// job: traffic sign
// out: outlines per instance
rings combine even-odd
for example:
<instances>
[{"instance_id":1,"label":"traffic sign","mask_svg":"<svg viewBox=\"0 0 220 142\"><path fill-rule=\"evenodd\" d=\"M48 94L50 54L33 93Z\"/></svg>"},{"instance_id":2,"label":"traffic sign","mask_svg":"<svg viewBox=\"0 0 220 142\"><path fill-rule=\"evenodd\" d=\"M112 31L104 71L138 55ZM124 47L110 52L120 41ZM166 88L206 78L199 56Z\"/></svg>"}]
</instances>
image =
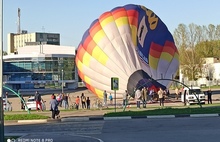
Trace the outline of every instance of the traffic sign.
<instances>
[{"instance_id":1,"label":"traffic sign","mask_svg":"<svg viewBox=\"0 0 220 142\"><path fill-rule=\"evenodd\" d=\"M115 77L112 77L111 80L111 90L119 90L119 78Z\"/></svg>"}]
</instances>

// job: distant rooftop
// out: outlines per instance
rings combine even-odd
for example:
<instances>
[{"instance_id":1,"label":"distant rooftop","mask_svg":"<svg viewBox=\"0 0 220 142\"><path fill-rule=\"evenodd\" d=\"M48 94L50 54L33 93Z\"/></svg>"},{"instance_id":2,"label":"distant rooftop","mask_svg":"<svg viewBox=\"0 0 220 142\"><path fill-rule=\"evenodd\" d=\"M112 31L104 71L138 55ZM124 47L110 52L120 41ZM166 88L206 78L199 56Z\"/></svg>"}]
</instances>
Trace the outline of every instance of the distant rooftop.
<instances>
[{"instance_id":1,"label":"distant rooftop","mask_svg":"<svg viewBox=\"0 0 220 142\"><path fill-rule=\"evenodd\" d=\"M51 57L52 55L56 56L60 56L64 57L69 56L74 56L75 54L75 47L71 46L67 46L51 45L46 44L44 45L38 45L26 46L18 48L18 52L16 53L12 53L8 55L2 57L5 59L16 58L20 58L37 57Z\"/></svg>"}]
</instances>

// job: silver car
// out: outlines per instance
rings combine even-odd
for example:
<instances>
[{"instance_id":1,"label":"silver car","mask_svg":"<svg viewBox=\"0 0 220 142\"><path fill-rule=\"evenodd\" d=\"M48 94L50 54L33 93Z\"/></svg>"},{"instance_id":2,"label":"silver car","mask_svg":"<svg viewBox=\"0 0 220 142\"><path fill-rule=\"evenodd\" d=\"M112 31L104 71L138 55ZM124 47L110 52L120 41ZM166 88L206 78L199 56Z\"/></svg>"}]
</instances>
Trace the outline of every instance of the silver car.
<instances>
[{"instance_id":1,"label":"silver car","mask_svg":"<svg viewBox=\"0 0 220 142\"><path fill-rule=\"evenodd\" d=\"M32 97L28 98L28 99L26 103L27 107L24 109L29 110L27 109L32 110L36 110L36 102L34 98L35 97ZM41 101L42 109L45 110L46 110L46 107L45 102L47 101ZM38 110L40 110L40 106L38 104Z\"/></svg>"}]
</instances>

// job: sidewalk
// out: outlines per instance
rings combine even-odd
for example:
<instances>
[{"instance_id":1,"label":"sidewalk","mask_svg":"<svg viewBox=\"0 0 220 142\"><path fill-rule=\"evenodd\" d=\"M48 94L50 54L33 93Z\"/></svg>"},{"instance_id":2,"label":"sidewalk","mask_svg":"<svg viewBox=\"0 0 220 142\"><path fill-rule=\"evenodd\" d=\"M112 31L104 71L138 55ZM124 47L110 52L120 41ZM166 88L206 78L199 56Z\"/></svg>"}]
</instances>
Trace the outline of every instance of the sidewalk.
<instances>
[{"instance_id":1,"label":"sidewalk","mask_svg":"<svg viewBox=\"0 0 220 142\"><path fill-rule=\"evenodd\" d=\"M29 120L9 121L5 121L5 125L9 125L37 123L51 123L63 121L67 122L68 121L79 121L98 120L108 120L111 118L104 118L104 114L106 113L113 112L121 112L125 109L121 108L117 108L116 106L116 111L114 105L109 106L109 104L108 109L96 109L92 108L89 110L85 109L73 110L64 110L64 108L59 108L60 110L60 118L55 120L48 118L50 119L38 120ZM156 109L160 108L159 103L157 102L149 104L147 104L147 108L145 108L137 109L136 106L135 102L129 102L131 103L125 110L126 111L139 111ZM166 100L168 101L165 101L165 109L166 107L179 108L184 107L183 103L178 100L170 101ZM137 118L141 118L164 118L185 117L196 117L193 115L173 115L167 116L161 115L163 116L141 116ZM31 114L38 114L46 116L51 117L51 113L50 111L46 111L42 112L31 111ZM27 112L25 111L19 111L13 112L7 112L4 114L27 114ZM135 119L138 117L113 117L110 119ZM205 116L219 116L219 114L206 114ZM220 103L220 101L218 100L213 100L213 104L218 103ZM201 114L200 117L203 117Z\"/></svg>"}]
</instances>

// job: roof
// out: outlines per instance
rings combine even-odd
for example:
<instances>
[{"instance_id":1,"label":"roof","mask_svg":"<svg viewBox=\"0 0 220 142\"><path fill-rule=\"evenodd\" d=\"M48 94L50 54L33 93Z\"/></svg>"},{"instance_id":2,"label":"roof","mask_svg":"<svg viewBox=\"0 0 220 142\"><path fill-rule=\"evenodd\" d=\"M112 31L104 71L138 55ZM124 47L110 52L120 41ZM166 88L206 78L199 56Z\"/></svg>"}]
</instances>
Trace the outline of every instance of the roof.
<instances>
[{"instance_id":1,"label":"roof","mask_svg":"<svg viewBox=\"0 0 220 142\"><path fill-rule=\"evenodd\" d=\"M66 46L50 45L46 45L48 44L42 46L38 45L30 46L26 46L18 48L18 53L16 54L13 53L2 57L4 58L2 59L8 59L25 58L42 57L68 57L75 56L75 47L71 46Z\"/></svg>"},{"instance_id":2,"label":"roof","mask_svg":"<svg viewBox=\"0 0 220 142\"><path fill-rule=\"evenodd\" d=\"M75 47L71 46L66 46L52 45L44 44L46 45L42 45L26 46L18 48L18 54L29 54L33 53L38 54L70 54L75 55Z\"/></svg>"},{"instance_id":3,"label":"roof","mask_svg":"<svg viewBox=\"0 0 220 142\"><path fill-rule=\"evenodd\" d=\"M193 90L194 89L201 89L201 88L197 86L192 86L194 87L188 87ZM186 86L184 89L185 90L189 90Z\"/></svg>"}]
</instances>

